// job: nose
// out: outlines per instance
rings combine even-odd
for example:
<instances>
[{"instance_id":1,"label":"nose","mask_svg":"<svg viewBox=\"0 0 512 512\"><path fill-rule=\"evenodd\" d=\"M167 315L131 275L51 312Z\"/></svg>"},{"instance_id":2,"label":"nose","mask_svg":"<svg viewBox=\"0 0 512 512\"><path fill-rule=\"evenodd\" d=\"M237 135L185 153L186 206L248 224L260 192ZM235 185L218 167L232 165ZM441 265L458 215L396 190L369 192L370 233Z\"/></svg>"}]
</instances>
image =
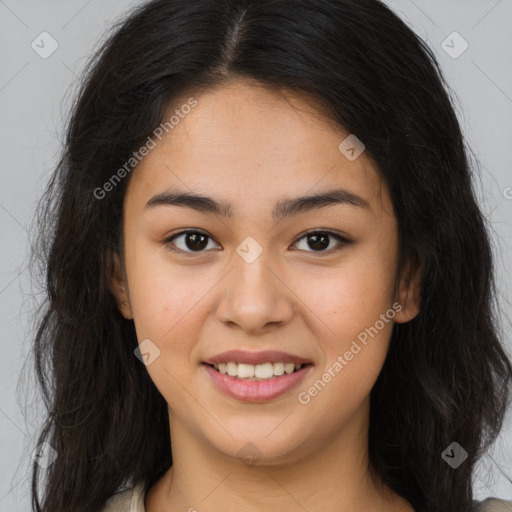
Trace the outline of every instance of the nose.
<instances>
[{"instance_id":1,"label":"nose","mask_svg":"<svg viewBox=\"0 0 512 512\"><path fill-rule=\"evenodd\" d=\"M294 295L286 281L286 278L276 265L270 265L270 261L262 255L250 264L241 258L235 258L234 267L228 275L223 285L222 296L217 309L217 318L224 323L231 327L237 327L249 334L268 331L269 327L287 324L291 320L294 310Z\"/></svg>"}]
</instances>

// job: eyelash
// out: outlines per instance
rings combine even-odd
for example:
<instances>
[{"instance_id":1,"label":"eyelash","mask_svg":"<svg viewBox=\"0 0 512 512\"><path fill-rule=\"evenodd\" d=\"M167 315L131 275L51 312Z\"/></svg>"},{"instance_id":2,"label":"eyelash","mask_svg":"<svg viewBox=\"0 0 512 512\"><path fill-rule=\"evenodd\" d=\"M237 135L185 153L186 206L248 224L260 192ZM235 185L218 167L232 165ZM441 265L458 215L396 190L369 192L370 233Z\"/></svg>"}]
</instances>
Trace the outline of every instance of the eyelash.
<instances>
[{"instance_id":1,"label":"eyelash","mask_svg":"<svg viewBox=\"0 0 512 512\"><path fill-rule=\"evenodd\" d=\"M336 247L327 250L317 251L305 251L313 254L317 256L329 255L335 252L339 251L352 242L346 238L332 231L319 229L315 229L305 233L295 241L293 245L297 244L301 240L315 234L323 234L333 238L340 242ZM185 230L171 236L164 241L164 243L170 251L191 256L199 255L207 251L204 250L198 251L186 251L175 247L172 243L178 237L189 234L198 234L203 235L212 241L214 239L207 234L199 230Z\"/></svg>"}]
</instances>

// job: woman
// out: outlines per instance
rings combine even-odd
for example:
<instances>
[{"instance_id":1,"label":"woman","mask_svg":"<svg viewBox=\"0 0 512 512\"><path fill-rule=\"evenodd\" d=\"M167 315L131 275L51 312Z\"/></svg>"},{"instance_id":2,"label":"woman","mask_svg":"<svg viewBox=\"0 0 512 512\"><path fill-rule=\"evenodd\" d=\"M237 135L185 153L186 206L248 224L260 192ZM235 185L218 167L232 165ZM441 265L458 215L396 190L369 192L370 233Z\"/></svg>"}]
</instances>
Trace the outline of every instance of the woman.
<instances>
[{"instance_id":1,"label":"woman","mask_svg":"<svg viewBox=\"0 0 512 512\"><path fill-rule=\"evenodd\" d=\"M33 349L49 412L39 443L47 442L58 455L47 468L42 502L36 492L40 466L34 463L33 502L37 511L271 511L280 509L353 511L454 512L507 510L511 503L496 499L474 501L471 484L476 462L499 433L509 401L512 366L498 337L495 319L493 264L486 222L473 196L467 150L441 73L430 49L393 13L378 0L196 0L154 0L141 6L119 25L91 62L70 120L64 152L41 208L41 254L47 263L48 300Z\"/></svg>"}]
</instances>

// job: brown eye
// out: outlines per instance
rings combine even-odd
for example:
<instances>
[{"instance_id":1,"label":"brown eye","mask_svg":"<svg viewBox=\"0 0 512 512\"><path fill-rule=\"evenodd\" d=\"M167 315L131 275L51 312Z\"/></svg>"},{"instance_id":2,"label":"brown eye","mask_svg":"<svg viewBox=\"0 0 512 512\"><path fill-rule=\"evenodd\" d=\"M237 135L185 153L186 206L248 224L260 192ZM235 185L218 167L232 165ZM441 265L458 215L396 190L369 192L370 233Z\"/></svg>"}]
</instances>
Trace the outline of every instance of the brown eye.
<instances>
[{"instance_id":1,"label":"brown eye","mask_svg":"<svg viewBox=\"0 0 512 512\"><path fill-rule=\"evenodd\" d=\"M340 250L345 246L352 242L348 239L336 233L329 231L316 230L306 233L293 245L297 245L299 241L306 240L306 246L298 249L318 255L328 254ZM176 234L164 241L169 250L180 253L191 254L195 253L199 254L215 247L208 247L209 242L214 240L207 234L197 230L188 230ZM332 241L339 242L333 246Z\"/></svg>"},{"instance_id":2,"label":"brown eye","mask_svg":"<svg viewBox=\"0 0 512 512\"><path fill-rule=\"evenodd\" d=\"M164 242L177 248L176 249L171 247L171 250L186 252L202 252L208 246L208 242L213 239L207 235L199 231L183 231L185 232L177 233ZM174 242L179 239L178 243Z\"/></svg>"},{"instance_id":3,"label":"brown eye","mask_svg":"<svg viewBox=\"0 0 512 512\"><path fill-rule=\"evenodd\" d=\"M336 233L328 231L322 231L318 230L307 233L300 238L296 244L300 241L306 239L306 244L307 248L302 248L298 249L307 251L305 252L313 252L328 253L342 249L346 245L350 243L349 240ZM339 243L333 247L329 247L332 239L336 240ZM308 248L313 250L310 251L307 249Z\"/></svg>"}]
</instances>

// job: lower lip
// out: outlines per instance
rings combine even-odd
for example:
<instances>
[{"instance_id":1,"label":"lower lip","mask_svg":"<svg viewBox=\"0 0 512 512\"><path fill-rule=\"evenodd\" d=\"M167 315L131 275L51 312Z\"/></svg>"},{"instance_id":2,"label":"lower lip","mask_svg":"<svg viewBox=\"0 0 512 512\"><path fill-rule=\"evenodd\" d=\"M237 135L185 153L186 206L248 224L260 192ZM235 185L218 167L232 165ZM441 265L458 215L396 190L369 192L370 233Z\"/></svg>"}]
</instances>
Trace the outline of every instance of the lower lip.
<instances>
[{"instance_id":1,"label":"lower lip","mask_svg":"<svg viewBox=\"0 0 512 512\"><path fill-rule=\"evenodd\" d=\"M253 381L236 379L226 374L223 374L203 362L203 366L214 382L219 389L228 395L236 399L248 402L261 402L271 400L283 394L299 384L312 367L312 365L308 364L291 374L286 374L266 380L258 381Z\"/></svg>"}]
</instances>

